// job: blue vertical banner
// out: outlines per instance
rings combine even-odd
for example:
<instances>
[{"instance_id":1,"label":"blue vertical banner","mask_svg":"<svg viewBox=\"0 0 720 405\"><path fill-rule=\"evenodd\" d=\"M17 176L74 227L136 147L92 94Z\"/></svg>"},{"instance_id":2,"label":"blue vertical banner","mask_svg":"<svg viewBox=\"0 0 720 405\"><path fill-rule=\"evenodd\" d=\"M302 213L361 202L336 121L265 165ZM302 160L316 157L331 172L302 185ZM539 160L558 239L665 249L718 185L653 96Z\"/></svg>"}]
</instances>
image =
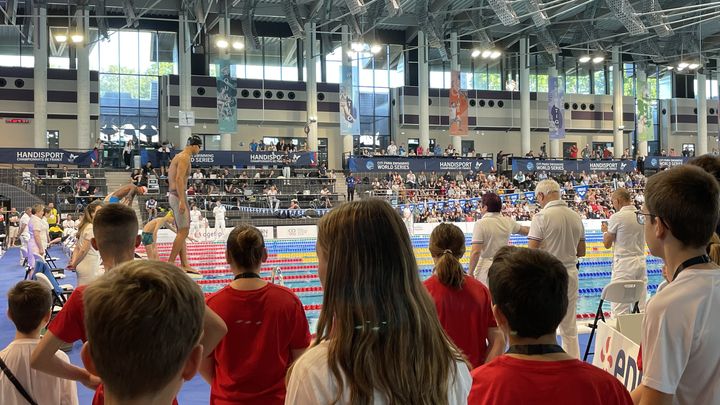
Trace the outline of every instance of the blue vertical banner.
<instances>
[{"instance_id":1,"label":"blue vertical banner","mask_svg":"<svg viewBox=\"0 0 720 405\"><path fill-rule=\"evenodd\" d=\"M236 80L232 77L230 61L226 60L221 60L217 62L217 76L216 80L217 94L218 130L221 134L231 134L237 132L237 95Z\"/></svg>"},{"instance_id":2,"label":"blue vertical banner","mask_svg":"<svg viewBox=\"0 0 720 405\"><path fill-rule=\"evenodd\" d=\"M359 92L359 73L357 67L353 66L352 59L347 63L343 63L341 67L341 79L339 100L340 128L341 135L360 135L359 106L360 99Z\"/></svg>"},{"instance_id":3,"label":"blue vertical banner","mask_svg":"<svg viewBox=\"0 0 720 405\"><path fill-rule=\"evenodd\" d=\"M549 130L549 139L565 139L564 107L564 89L560 84L557 76L550 76L548 79L548 108Z\"/></svg>"}]
</instances>

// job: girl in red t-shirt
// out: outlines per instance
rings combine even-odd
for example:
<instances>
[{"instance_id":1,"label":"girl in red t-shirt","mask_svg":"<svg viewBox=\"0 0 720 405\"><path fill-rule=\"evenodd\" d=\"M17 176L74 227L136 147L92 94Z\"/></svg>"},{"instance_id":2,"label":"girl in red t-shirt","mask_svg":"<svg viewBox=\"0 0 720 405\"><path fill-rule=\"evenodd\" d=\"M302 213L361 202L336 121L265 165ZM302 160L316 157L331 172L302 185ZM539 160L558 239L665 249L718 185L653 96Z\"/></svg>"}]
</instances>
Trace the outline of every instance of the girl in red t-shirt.
<instances>
[{"instance_id":1,"label":"girl in red t-shirt","mask_svg":"<svg viewBox=\"0 0 720 405\"><path fill-rule=\"evenodd\" d=\"M228 238L226 258L235 277L230 284L207 299L207 305L223 319L228 328L228 332L212 353L203 362L201 373L211 386L210 404L217 405L239 404L280 405L285 401L285 375L290 364L301 355L310 343L309 327L301 302L290 289L266 282L260 276L261 265L267 260L268 255L261 232L251 225L243 224L233 229Z\"/></svg>"},{"instance_id":2,"label":"girl in red t-shirt","mask_svg":"<svg viewBox=\"0 0 720 405\"><path fill-rule=\"evenodd\" d=\"M474 368L486 363L503 352L505 348L505 337L498 327L492 313L490 294L487 288L480 282L471 277L467 276L460 261L465 252L465 236L457 226L445 222L434 229L430 236L429 249L435 265L434 272L424 283L434 301L440 321L447 333L453 341L463 352Z\"/></svg>"}]
</instances>

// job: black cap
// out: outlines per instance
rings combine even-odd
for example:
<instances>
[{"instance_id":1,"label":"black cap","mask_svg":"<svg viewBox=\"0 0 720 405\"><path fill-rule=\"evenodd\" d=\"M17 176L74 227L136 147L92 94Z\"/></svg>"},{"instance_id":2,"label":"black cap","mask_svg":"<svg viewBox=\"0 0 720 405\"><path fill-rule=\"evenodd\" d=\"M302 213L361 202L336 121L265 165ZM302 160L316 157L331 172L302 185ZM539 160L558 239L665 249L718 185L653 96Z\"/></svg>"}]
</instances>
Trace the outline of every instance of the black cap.
<instances>
[{"instance_id":1,"label":"black cap","mask_svg":"<svg viewBox=\"0 0 720 405\"><path fill-rule=\"evenodd\" d=\"M193 135L187 139L187 146L197 145L200 146L203 144L202 139L197 135Z\"/></svg>"}]
</instances>

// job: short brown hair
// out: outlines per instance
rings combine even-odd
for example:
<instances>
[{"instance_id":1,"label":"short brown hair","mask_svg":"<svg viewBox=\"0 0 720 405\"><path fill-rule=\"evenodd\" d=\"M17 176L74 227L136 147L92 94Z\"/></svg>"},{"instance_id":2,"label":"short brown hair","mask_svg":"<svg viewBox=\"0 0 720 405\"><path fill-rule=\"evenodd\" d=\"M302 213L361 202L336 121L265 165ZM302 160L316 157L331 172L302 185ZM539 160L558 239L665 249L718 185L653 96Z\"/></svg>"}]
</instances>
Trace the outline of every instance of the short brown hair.
<instances>
[{"instance_id":1,"label":"short brown hair","mask_svg":"<svg viewBox=\"0 0 720 405\"><path fill-rule=\"evenodd\" d=\"M261 266L265 250L264 239L262 233L254 226L247 224L241 224L233 229L227 239L227 247L228 257L233 261L235 265L251 271L256 269Z\"/></svg>"},{"instance_id":2,"label":"short brown hair","mask_svg":"<svg viewBox=\"0 0 720 405\"><path fill-rule=\"evenodd\" d=\"M650 214L662 219L674 237L690 248L705 247L712 236L718 221L720 206L719 199L720 187L714 177L698 167L690 165L682 165L657 173L649 178L645 190L645 204ZM653 216L652 221L657 220Z\"/></svg>"},{"instance_id":3,"label":"short brown hair","mask_svg":"<svg viewBox=\"0 0 720 405\"><path fill-rule=\"evenodd\" d=\"M17 330L22 333L29 334L39 327L41 323L51 310L52 302L52 295L49 288L37 281L21 281L8 291L8 313Z\"/></svg>"},{"instance_id":4,"label":"short brown hair","mask_svg":"<svg viewBox=\"0 0 720 405\"><path fill-rule=\"evenodd\" d=\"M134 248L139 228L137 217L134 211L130 208L122 204L116 203L113 203L102 206L104 208L97 212L93 220L93 234L100 251L121 251Z\"/></svg>"},{"instance_id":5,"label":"short brown hair","mask_svg":"<svg viewBox=\"0 0 720 405\"><path fill-rule=\"evenodd\" d=\"M695 157L688 161L688 165L693 165L701 168L713 176L716 180L720 181L720 157L708 154L696 157Z\"/></svg>"},{"instance_id":6,"label":"short brown hair","mask_svg":"<svg viewBox=\"0 0 720 405\"><path fill-rule=\"evenodd\" d=\"M618 201L625 202L630 202L631 200L631 196L630 194L626 188L618 188L613 192L612 197L616 198Z\"/></svg>"},{"instance_id":7,"label":"short brown hair","mask_svg":"<svg viewBox=\"0 0 720 405\"><path fill-rule=\"evenodd\" d=\"M168 263L156 261L130 261L117 267L89 285L84 292L85 320L90 355L97 371L107 389L120 399L125 400L139 398L162 389L179 373L193 349L198 343L202 330L205 307L202 293L198 285L176 266Z\"/></svg>"}]
</instances>

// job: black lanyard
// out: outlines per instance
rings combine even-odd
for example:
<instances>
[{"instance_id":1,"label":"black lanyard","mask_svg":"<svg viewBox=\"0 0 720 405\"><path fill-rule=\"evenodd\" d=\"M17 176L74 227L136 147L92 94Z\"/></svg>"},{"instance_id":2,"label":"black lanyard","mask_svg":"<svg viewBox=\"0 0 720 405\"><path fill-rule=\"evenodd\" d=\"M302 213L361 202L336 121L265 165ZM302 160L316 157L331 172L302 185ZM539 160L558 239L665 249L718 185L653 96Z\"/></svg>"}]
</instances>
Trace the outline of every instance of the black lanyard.
<instances>
[{"instance_id":1,"label":"black lanyard","mask_svg":"<svg viewBox=\"0 0 720 405\"><path fill-rule=\"evenodd\" d=\"M680 265L676 270L673 277L672 281L674 281L682 271L691 266L699 264L709 263L712 261L708 255L701 255L689 259L680 264Z\"/></svg>"},{"instance_id":2,"label":"black lanyard","mask_svg":"<svg viewBox=\"0 0 720 405\"><path fill-rule=\"evenodd\" d=\"M565 353L561 346L557 345L547 344L534 344L532 345L512 345L506 352L506 354L538 355L550 354L557 353Z\"/></svg>"},{"instance_id":3,"label":"black lanyard","mask_svg":"<svg viewBox=\"0 0 720 405\"><path fill-rule=\"evenodd\" d=\"M243 273L237 274L234 278L234 280L243 279L258 278L258 279L262 277L257 273L249 272L245 272Z\"/></svg>"}]
</instances>

